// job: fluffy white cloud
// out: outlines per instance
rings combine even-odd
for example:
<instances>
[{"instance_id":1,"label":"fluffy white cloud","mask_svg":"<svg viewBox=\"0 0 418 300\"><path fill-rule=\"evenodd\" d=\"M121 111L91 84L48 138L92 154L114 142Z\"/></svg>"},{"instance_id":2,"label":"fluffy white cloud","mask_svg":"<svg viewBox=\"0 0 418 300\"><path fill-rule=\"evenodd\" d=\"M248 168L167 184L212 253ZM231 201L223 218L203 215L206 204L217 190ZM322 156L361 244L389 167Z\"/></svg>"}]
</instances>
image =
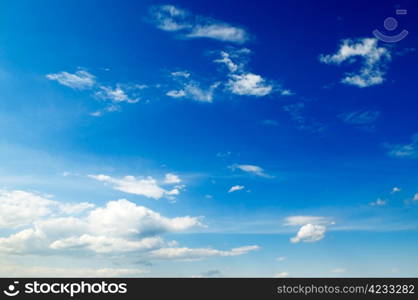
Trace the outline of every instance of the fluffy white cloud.
<instances>
[{"instance_id":1,"label":"fluffy white cloud","mask_svg":"<svg viewBox=\"0 0 418 300\"><path fill-rule=\"evenodd\" d=\"M297 243L302 241L305 242L315 242L320 240L324 238L326 230L326 226L320 225L307 224L303 226L302 226L297 233L296 236L290 239L292 243Z\"/></svg>"},{"instance_id":2,"label":"fluffy white cloud","mask_svg":"<svg viewBox=\"0 0 418 300\"><path fill-rule=\"evenodd\" d=\"M262 177L270 178L273 177L269 175L264 172L264 169L260 167L255 165L241 164L235 164L229 167L233 170L239 169L238 170Z\"/></svg>"},{"instance_id":3,"label":"fluffy white cloud","mask_svg":"<svg viewBox=\"0 0 418 300\"><path fill-rule=\"evenodd\" d=\"M100 174L98 175L89 175L90 178L103 182L108 183L112 185L114 189L127 193L131 194L140 195L150 198L157 199L170 195L179 194L181 188L177 187L171 190L167 190L162 187L158 184L157 180L151 177L143 178L139 178L132 176L125 176L121 178L116 178L106 175Z\"/></svg>"},{"instance_id":4,"label":"fluffy white cloud","mask_svg":"<svg viewBox=\"0 0 418 300\"><path fill-rule=\"evenodd\" d=\"M57 250L86 250L98 253L119 253L137 251L148 251L169 245L161 239L160 235L169 232L181 232L201 225L200 218L187 216L183 217L167 218L143 206L138 206L131 202L122 199L108 202L105 207L99 207L92 210L84 217L56 217L50 214L47 218L39 219L33 222L33 227L21 231L6 237L0 237L0 252L18 254L39 252L52 253Z\"/></svg>"},{"instance_id":5,"label":"fluffy white cloud","mask_svg":"<svg viewBox=\"0 0 418 300\"><path fill-rule=\"evenodd\" d=\"M24 226L33 223L34 221L51 214L77 214L94 207L94 205L86 202L73 204L74 203L61 203L50 199L38 194L17 190L12 191L4 190L0 190L0 228L15 228Z\"/></svg>"},{"instance_id":6,"label":"fluffy white cloud","mask_svg":"<svg viewBox=\"0 0 418 300\"><path fill-rule=\"evenodd\" d=\"M230 193L241 190L245 188L245 186L239 185L234 185L236 186L232 186L228 191L228 193Z\"/></svg>"},{"instance_id":7,"label":"fluffy white cloud","mask_svg":"<svg viewBox=\"0 0 418 300\"><path fill-rule=\"evenodd\" d=\"M391 58L389 50L383 47L378 47L378 40L374 38L362 38L364 39L353 40L349 39L343 40L337 53L330 55L320 55L320 61L327 64L334 64L339 65L343 62L353 63L358 58L362 58L362 65L360 69L357 73L347 73L345 78L341 79L343 83L364 87L380 84L384 81L385 70L386 64Z\"/></svg>"},{"instance_id":8,"label":"fluffy white cloud","mask_svg":"<svg viewBox=\"0 0 418 300\"><path fill-rule=\"evenodd\" d=\"M80 70L74 73L61 72L54 74L49 74L45 76L49 79L57 81L61 84L69 87L75 89L88 89L93 87L96 83L95 76L84 70Z\"/></svg>"},{"instance_id":9,"label":"fluffy white cloud","mask_svg":"<svg viewBox=\"0 0 418 300\"><path fill-rule=\"evenodd\" d=\"M390 156L402 158L414 158L418 157L418 134L416 134L412 136L411 141L409 144L394 144L396 145L386 144L385 146L389 149L388 154Z\"/></svg>"},{"instance_id":10,"label":"fluffy white cloud","mask_svg":"<svg viewBox=\"0 0 418 300\"><path fill-rule=\"evenodd\" d=\"M171 173L167 173L165 176L164 183L169 184L177 184L181 182L181 179L176 175Z\"/></svg>"},{"instance_id":11,"label":"fluffy white cloud","mask_svg":"<svg viewBox=\"0 0 418 300\"><path fill-rule=\"evenodd\" d=\"M413 198L413 201L418 201L418 193L416 193Z\"/></svg>"},{"instance_id":12,"label":"fluffy white cloud","mask_svg":"<svg viewBox=\"0 0 418 300\"><path fill-rule=\"evenodd\" d=\"M151 257L161 260L167 259L186 260L198 260L210 257L223 256L237 256L245 254L249 252L254 251L260 249L260 247L256 245L246 246L231 249L226 251L209 248L185 248L187 247L179 248L173 248L175 247L157 249L151 252Z\"/></svg>"},{"instance_id":13,"label":"fluffy white cloud","mask_svg":"<svg viewBox=\"0 0 418 300\"><path fill-rule=\"evenodd\" d=\"M245 43L248 39L248 35L244 29L226 23L202 16L196 16L185 10L176 7L172 5L162 5L160 6L156 6L151 9L151 17L158 28L165 31L175 32L179 32L183 38L207 38L214 39L225 42L240 43Z\"/></svg>"},{"instance_id":14,"label":"fluffy white cloud","mask_svg":"<svg viewBox=\"0 0 418 300\"><path fill-rule=\"evenodd\" d=\"M227 88L228 87L232 93L239 95L257 96L258 97L265 96L271 93L273 89L273 85L266 83L266 80L259 75L251 73L245 73L243 74L232 74L227 84Z\"/></svg>"},{"instance_id":15,"label":"fluffy white cloud","mask_svg":"<svg viewBox=\"0 0 418 300\"><path fill-rule=\"evenodd\" d=\"M293 243L304 242L315 242L320 240L324 238L326 230L328 225L332 225L336 223L330 218L319 216L290 216L285 219L285 226L301 226L295 237L294 237L289 240Z\"/></svg>"},{"instance_id":16,"label":"fluffy white cloud","mask_svg":"<svg viewBox=\"0 0 418 300\"><path fill-rule=\"evenodd\" d=\"M105 86L100 86L98 91L94 94L98 97L105 100L110 100L113 102L118 103L122 102L131 103L137 103L139 100L139 98L134 98L128 95L126 91L119 85L118 85L114 88L113 88Z\"/></svg>"}]
</instances>

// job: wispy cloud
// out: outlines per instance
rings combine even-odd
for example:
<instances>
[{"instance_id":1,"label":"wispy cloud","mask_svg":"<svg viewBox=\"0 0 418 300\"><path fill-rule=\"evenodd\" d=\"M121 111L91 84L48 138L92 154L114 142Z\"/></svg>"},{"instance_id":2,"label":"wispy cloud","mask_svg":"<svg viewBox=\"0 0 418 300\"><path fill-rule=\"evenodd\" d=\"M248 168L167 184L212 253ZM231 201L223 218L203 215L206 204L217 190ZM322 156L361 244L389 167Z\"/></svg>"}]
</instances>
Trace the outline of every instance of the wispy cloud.
<instances>
[{"instance_id":1,"label":"wispy cloud","mask_svg":"<svg viewBox=\"0 0 418 300\"><path fill-rule=\"evenodd\" d=\"M114 189L130 194L141 195L149 198L158 199L165 197L171 198L175 195L180 194L180 191L183 186L175 186L169 190L162 187L153 177L139 178L132 176L125 176L121 178L116 178L106 175L101 174L99 175L89 175L90 178L103 182L111 184ZM180 179L171 174L166 174L165 181L164 179L163 183L168 184L173 184L178 183Z\"/></svg>"},{"instance_id":2,"label":"wispy cloud","mask_svg":"<svg viewBox=\"0 0 418 300\"><path fill-rule=\"evenodd\" d=\"M228 191L228 193L236 192L237 191L242 190L246 187L245 186L239 185L234 185L236 186L232 186Z\"/></svg>"},{"instance_id":3,"label":"wispy cloud","mask_svg":"<svg viewBox=\"0 0 418 300\"><path fill-rule=\"evenodd\" d=\"M249 38L249 36L243 28L210 18L193 14L187 10L176 7L172 5L153 6L150 11L152 22L161 30L178 33L180 37L188 39L201 38L206 38L213 39L225 42L238 43L240 44L246 42Z\"/></svg>"},{"instance_id":4,"label":"wispy cloud","mask_svg":"<svg viewBox=\"0 0 418 300\"><path fill-rule=\"evenodd\" d=\"M323 124L313 119L306 116L306 106L304 102L297 102L297 103L285 105L283 106L283 110L288 113L290 117L293 121L297 123L297 129L302 130L310 131L316 133L322 132L325 128Z\"/></svg>"},{"instance_id":5,"label":"wispy cloud","mask_svg":"<svg viewBox=\"0 0 418 300\"><path fill-rule=\"evenodd\" d=\"M371 206L385 206L388 202L389 201L380 198L378 199L377 200L370 203Z\"/></svg>"},{"instance_id":6,"label":"wispy cloud","mask_svg":"<svg viewBox=\"0 0 418 300\"><path fill-rule=\"evenodd\" d=\"M90 90L95 98L107 101L107 105L103 108L89 114L96 117L102 116L106 112L113 112L118 111L121 109L119 104L124 103L136 103L140 100L137 91L145 89L148 86L144 85L134 84L130 85L117 83L115 87L108 86L100 83L95 76L84 70L80 70L72 74L67 72L63 72L45 75L47 79L56 81L61 84L68 87L79 90Z\"/></svg>"},{"instance_id":7,"label":"wispy cloud","mask_svg":"<svg viewBox=\"0 0 418 300\"><path fill-rule=\"evenodd\" d=\"M93 87L96 83L96 77L88 72L83 70L79 70L74 73L69 73L64 71L58 73L45 75L48 79L56 81L61 84L68 87L81 90L85 89L89 89Z\"/></svg>"},{"instance_id":8,"label":"wispy cloud","mask_svg":"<svg viewBox=\"0 0 418 300\"><path fill-rule=\"evenodd\" d=\"M162 248L151 252L151 257L155 259L162 260L167 259L184 260L188 261L193 260L199 260L210 257L214 257L219 256L223 257L228 256L239 256L260 249L260 247L256 245L249 246L245 246L231 249L232 250L220 250L209 248L185 248L187 247L180 248L176 247L168 248Z\"/></svg>"},{"instance_id":9,"label":"wispy cloud","mask_svg":"<svg viewBox=\"0 0 418 300\"><path fill-rule=\"evenodd\" d=\"M225 87L233 94L243 96L251 96L260 97L268 95L274 92L277 92L283 95L292 95L292 91L283 89L278 83L266 79L259 75L247 70L248 56L251 52L248 48L243 48L241 49L232 49L220 51L220 57L214 60L215 63L223 64L226 68L228 72L228 80Z\"/></svg>"},{"instance_id":10,"label":"wispy cloud","mask_svg":"<svg viewBox=\"0 0 418 300\"><path fill-rule=\"evenodd\" d=\"M342 120L342 121L348 124L359 125L370 125L374 123L378 119L380 115L380 111L370 110L358 110L360 111L356 111L347 113L343 113L337 116Z\"/></svg>"},{"instance_id":11,"label":"wispy cloud","mask_svg":"<svg viewBox=\"0 0 418 300\"><path fill-rule=\"evenodd\" d=\"M233 170L238 170L254 175L262 177L271 178L272 178L272 176L268 174L265 173L264 169L256 165L240 164L235 164L230 166L230 168Z\"/></svg>"},{"instance_id":12,"label":"wispy cloud","mask_svg":"<svg viewBox=\"0 0 418 300\"><path fill-rule=\"evenodd\" d=\"M358 72L346 73L346 76L342 79L342 83L353 85L363 88L383 83L385 72L387 62L391 60L391 55L389 49L382 47L378 47L378 40L373 38L363 38L354 40L348 39L343 40L337 53L328 55L321 55L320 60L322 63L339 65L344 62L353 63L358 57L363 61L360 69Z\"/></svg>"},{"instance_id":13,"label":"wispy cloud","mask_svg":"<svg viewBox=\"0 0 418 300\"><path fill-rule=\"evenodd\" d=\"M385 144L384 146L389 149L388 154L389 156L401 158L414 158L418 157L418 134L414 134L411 139L411 142L408 144Z\"/></svg>"}]
</instances>

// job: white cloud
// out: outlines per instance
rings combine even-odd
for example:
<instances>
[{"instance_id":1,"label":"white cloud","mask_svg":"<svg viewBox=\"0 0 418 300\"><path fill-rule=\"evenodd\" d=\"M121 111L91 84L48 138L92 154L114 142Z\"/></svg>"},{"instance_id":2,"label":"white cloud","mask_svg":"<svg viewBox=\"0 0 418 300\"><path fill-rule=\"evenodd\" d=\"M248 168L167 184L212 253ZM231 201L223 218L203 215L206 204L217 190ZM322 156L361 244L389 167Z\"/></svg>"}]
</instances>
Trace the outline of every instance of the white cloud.
<instances>
[{"instance_id":1,"label":"white cloud","mask_svg":"<svg viewBox=\"0 0 418 300\"><path fill-rule=\"evenodd\" d=\"M324 238L326 230L326 226L320 225L306 224L301 227L297 233L295 237L294 237L289 240L293 243L297 243L302 241L305 242L315 242L320 240Z\"/></svg>"},{"instance_id":2,"label":"white cloud","mask_svg":"<svg viewBox=\"0 0 418 300\"><path fill-rule=\"evenodd\" d=\"M199 260L204 258L220 256L222 257L227 256L237 256L245 254L249 252L254 251L260 249L260 247L255 245L250 246L246 246L230 249L232 250L220 250L209 248L185 248L187 247L179 248L162 248L151 252L151 257L161 260L167 259L186 260Z\"/></svg>"},{"instance_id":3,"label":"white cloud","mask_svg":"<svg viewBox=\"0 0 418 300\"><path fill-rule=\"evenodd\" d=\"M366 110L362 110L358 111L347 113L340 114L338 117L344 122L349 124L360 125L368 125L373 123L377 120L380 115L380 111Z\"/></svg>"},{"instance_id":4,"label":"white cloud","mask_svg":"<svg viewBox=\"0 0 418 300\"><path fill-rule=\"evenodd\" d=\"M240 43L245 43L248 39L248 35L244 29L213 19L192 14L186 10L180 9L172 5L162 5L160 6L154 6L151 10L151 14L153 21L159 29L172 32L180 32L181 37L190 39L195 38L209 38L225 42Z\"/></svg>"},{"instance_id":5,"label":"white cloud","mask_svg":"<svg viewBox=\"0 0 418 300\"><path fill-rule=\"evenodd\" d=\"M233 62L230 56L231 56L228 52L224 51L221 51L220 53L222 58L214 60L214 62L219 63L225 64L229 71L232 72L237 72L240 67L239 65Z\"/></svg>"},{"instance_id":6,"label":"white cloud","mask_svg":"<svg viewBox=\"0 0 418 300\"><path fill-rule=\"evenodd\" d=\"M413 198L413 201L418 201L418 193L416 193Z\"/></svg>"},{"instance_id":7,"label":"white cloud","mask_svg":"<svg viewBox=\"0 0 418 300\"><path fill-rule=\"evenodd\" d=\"M402 191L400 190L402 189L398 187L394 187L391 192L392 194L395 193Z\"/></svg>"},{"instance_id":8,"label":"white cloud","mask_svg":"<svg viewBox=\"0 0 418 300\"><path fill-rule=\"evenodd\" d=\"M186 98L197 101L202 102L206 102L210 103L213 102L213 97L215 89L219 86L219 83L217 82L211 85L209 88L205 89L201 88L200 84L194 81L190 81L183 84L180 90L171 90L166 93L166 95L175 98Z\"/></svg>"},{"instance_id":9,"label":"white cloud","mask_svg":"<svg viewBox=\"0 0 418 300\"><path fill-rule=\"evenodd\" d=\"M284 278L289 277L290 274L287 272L279 272L281 273L276 273L274 276L274 278Z\"/></svg>"},{"instance_id":10,"label":"white cloud","mask_svg":"<svg viewBox=\"0 0 418 300\"><path fill-rule=\"evenodd\" d=\"M233 170L234 170L238 169L244 172L250 173L251 174L262 177L270 178L273 177L265 173L263 168L260 167L255 165L241 164L235 164L229 167Z\"/></svg>"},{"instance_id":11,"label":"white cloud","mask_svg":"<svg viewBox=\"0 0 418 300\"><path fill-rule=\"evenodd\" d=\"M229 190L228 193L230 193L241 190L245 188L245 186L239 185L234 185L236 186L232 186Z\"/></svg>"},{"instance_id":12,"label":"white cloud","mask_svg":"<svg viewBox=\"0 0 418 300\"><path fill-rule=\"evenodd\" d=\"M336 224L331 218L319 216L304 216L300 215L298 216L292 216L285 218L285 225L290 226L301 226L295 237L294 237L289 240L293 243L304 242L315 242L320 240L324 238L327 227L325 226Z\"/></svg>"},{"instance_id":13,"label":"white cloud","mask_svg":"<svg viewBox=\"0 0 418 300\"><path fill-rule=\"evenodd\" d=\"M370 203L370 205L375 206L384 206L386 205L388 201L383 199L379 199L381 198L377 199L376 201Z\"/></svg>"},{"instance_id":14,"label":"white cloud","mask_svg":"<svg viewBox=\"0 0 418 300\"><path fill-rule=\"evenodd\" d=\"M347 270L343 268L337 268L330 271L333 273L345 273Z\"/></svg>"},{"instance_id":15,"label":"white cloud","mask_svg":"<svg viewBox=\"0 0 418 300\"><path fill-rule=\"evenodd\" d=\"M259 75L251 73L245 73L243 74L232 74L227 84L227 88L228 87L232 93L239 95L257 96L258 97L265 96L269 94L273 91L273 86L265 82L267 81Z\"/></svg>"},{"instance_id":16,"label":"white cloud","mask_svg":"<svg viewBox=\"0 0 418 300\"><path fill-rule=\"evenodd\" d=\"M301 215L297 216L292 216L285 218L285 225L290 226L299 226L308 224L312 224L325 225L334 224L334 223L330 218L321 216L306 216Z\"/></svg>"},{"instance_id":17,"label":"white cloud","mask_svg":"<svg viewBox=\"0 0 418 300\"><path fill-rule=\"evenodd\" d=\"M24 226L33 223L34 221L51 214L77 214L94 207L94 205L86 202L73 204L74 203L61 203L47 198L38 194L17 190L12 191L0 190L0 228L15 228Z\"/></svg>"},{"instance_id":18,"label":"white cloud","mask_svg":"<svg viewBox=\"0 0 418 300\"><path fill-rule=\"evenodd\" d=\"M98 91L94 94L98 97L105 100L110 100L113 102L118 103L122 102L131 103L137 103L139 100L139 98L133 98L129 96L128 95L126 91L119 85L118 85L114 88L113 88L105 86L100 86Z\"/></svg>"},{"instance_id":19,"label":"white cloud","mask_svg":"<svg viewBox=\"0 0 418 300\"><path fill-rule=\"evenodd\" d=\"M216 24L201 25L197 25L193 27L190 33L186 34L187 37L192 38L208 38L215 39L226 42L243 43L248 40L248 36L245 30L241 28L232 26L226 23L214 23Z\"/></svg>"},{"instance_id":20,"label":"white cloud","mask_svg":"<svg viewBox=\"0 0 418 300\"><path fill-rule=\"evenodd\" d=\"M116 178L106 175L101 174L97 175L89 175L88 177L102 182L109 183L113 186L114 189L130 194L141 195L149 198L158 199L162 198L168 195L179 194L179 188L175 188L172 190L167 190L160 186L157 182L157 180L151 177L143 178L137 178L133 176L125 176L121 178Z\"/></svg>"},{"instance_id":21,"label":"white cloud","mask_svg":"<svg viewBox=\"0 0 418 300\"><path fill-rule=\"evenodd\" d=\"M45 76L50 80L54 80L58 82L63 85L67 86L74 89L87 89L91 88L96 84L95 76L86 71L80 70L74 73L62 72L54 74L49 74Z\"/></svg>"},{"instance_id":22,"label":"white cloud","mask_svg":"<svg viewBox=\"0 0 418 300\"><path fill-rule=\"evenodd\" d=\"M279 261L283 261L287 259L287 258L283 256L279 256L279 258L278 256L276 260Z\"/></svg>"},{"instance_id":23,"label":"white cloud","mask_svg":"<svg viewBox=\"0 0 418 300\"><path fill-rule=\"evenodd\" d=\"M173 98L181 98L186 96L186 92L183 90L171 90L167 92L166 95Z\"/></svg>"},{"instance_id":24,"label":"white cloud","mask_svg":"<svg viewBox=\"0 0 418 300\"><path fill-rule=\"evenodd\" d=\"M90 277L94 278L101 277L132 277L143 276L148 272L142 269L122 268L102 268L98 269L90 268L61 268L55 267L35 266L31 266L15 265L7 264L2 266L0 272L0 276L5 277L77 277Z\"/></svg>"},{"instance_id":25,"label":"white cloud","mask_svg":"<svg viewBox=\"0 0 418 300\"><path fill-rule=\"evenodd\" d=\"M349 39L343 40L337 53L330 55L320 55L320 61L327 64L334 64L339 65L343 62L353 63L358 57L362 59L362 64L360 70L356 73L347 73L345 78L341 81L346 84L355 85L362 88L374 85L381 84L384 80L385 70L386 64L391 58L389 50L383 47L378 47L378 40L374 38L362 38L364 39L353 40Z\"/></svg>"},{"instance_id":26,"label":"white cloud","mask_svg":"<svg viewBox=\"0 0 418 300\"><path fill-rule=\"evenodd\" d=\"M169 184L177 184L181 182L181 179L176 175L171 173L167 173L165 176L164 183Z\"/></svg>"},{"instance_id":27,"label":"white cloud","mask_svg":"<svg viewBox=\"0 0 418 300\"><path fill-rule=\"evenodd\" d=\"M51 214L46 218L33 221L33 227L18 232L7 237L0 237L0 252L18 254L40 252L53 254L58 251L75 251L86 250L98 253L120 253L136 251L149 251L169 245L163 241L160 235L169 232L181 232L196 227L202 226L200 218L187 216L183 217L167 218L145 207L136 205L124 199L108 202L105 207L99 207L92 210L84 217L57 217Z\"/></svg>"},{"instance_id":28,"label":"white cloud","mask_svg":"<svg viewBox=\"0 0 418 300\"><path fill-rule=\"evenodd\" d=\"M414 158L418 157L418 134L414 134L411 139L411 143L407 144L396 144L394 145L388 144L384 145L389 149L388 154L390 156L402 158Z\"/></svg>"},{"instance_id":29,"label":"white cloud","mask_svg":"<svg viewBox=\"0 0 418 300\"><path fill-rule=\"evenodd\" d=\"M180 77L189 78L191 74L189 72L185 71L175 71L177 72L173 72L170 74L174 77Z\"/></svg>"}]
</instances>

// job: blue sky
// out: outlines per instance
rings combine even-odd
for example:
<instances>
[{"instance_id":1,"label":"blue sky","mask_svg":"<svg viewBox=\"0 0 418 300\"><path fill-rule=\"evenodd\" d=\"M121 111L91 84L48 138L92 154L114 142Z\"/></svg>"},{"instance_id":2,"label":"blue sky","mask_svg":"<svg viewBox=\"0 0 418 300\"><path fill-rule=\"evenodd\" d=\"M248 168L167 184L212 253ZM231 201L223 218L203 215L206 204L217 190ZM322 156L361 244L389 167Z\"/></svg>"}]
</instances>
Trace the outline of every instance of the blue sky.
<instances>
[{"instance_id":1,"label":"blue sky","mask_svg":"<svg viewBox=\"0 0 418 300\"><path fill-rule=\"evenodd\" d=\"M311 277L324 276L417 276L418 224L418 136L416 71L418 64L416 6L412 1L387 1L380 3L317 1L180 1L172 2L142 1L23 1L3 1L0 7L0 276L199 276ZM397 43L385 43L372 35L375 28L387 35L396 35L404 29L410 33ZM385 28L384 22L389 16L398 21L398 27L392 31ZM397 9L408 9L407 15L396 14Z\"/></svg>"}]
</instances>

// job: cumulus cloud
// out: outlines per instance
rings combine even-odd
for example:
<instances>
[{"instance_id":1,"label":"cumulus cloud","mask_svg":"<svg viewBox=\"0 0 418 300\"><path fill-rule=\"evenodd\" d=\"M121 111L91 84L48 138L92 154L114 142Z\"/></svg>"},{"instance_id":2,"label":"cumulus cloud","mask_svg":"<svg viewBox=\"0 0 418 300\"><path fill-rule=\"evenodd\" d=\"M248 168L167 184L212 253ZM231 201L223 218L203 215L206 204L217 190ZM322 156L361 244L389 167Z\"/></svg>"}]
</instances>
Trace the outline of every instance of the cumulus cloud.
<instances>
[{"instance_id":1,"label":"cumulus cloud","mask_svg":"<svg viewBox=\"0 0 418 300\"><path fill-rule=\"evenodd\" d=\"M416 193L413 198L413 201L418 201L418 193Z\"/></svg>"},{"instance_id":2,"label":"cumulus cloud","mask_svg":"<svg viewBox=\"0 0 418 300\"><path fill-rule=\"evenodd\" d=\"M265 96L271 93L274 87L270 84L266 83L266 80L259 75L251 73L247 73L243 74L232 74L226 86L231 90L232 93L239 95L257 96L258 97Z\"/></svg>"},{"instance_id":3,"label":"cumulus cloud","mask_svg":"<svg viewBox=\"0 0 418 300\"><path fill-rule=\"evenodd\" d=\"M24 254L38 252L48 253L52 254L57 251L77 251L84 250L96 253L120 253L136 251L147 251L168 246L159 235L169 232L179 232L203 225L198 217L183 217L167 218L145 207L137 205L124 199L110 201L103 207L98 207L90 211L87 215L79 217L74 216L58 217L51 213L43 218L38 218L32 222L32 227L23 230L6 237L0 237L0 252L14 254ZM6 212L0 211L2 217Z\"/></svg>"},{"instance_id":4,"label":"cumulus cloud","mask_svg":"<svg viewBox=\"0 0 418 300\"><path fill-rule=\"evenodd\" d=\"M328 55L321 55L320 60L322 63L339 65L344 62L352 63L356 61L358 58L361 59L361 66L359 72L347 73L342 80L342 83L353 85L363 88L383 83L385 72L387 62L391 60L391 55L389 49L382 47L378 47L378 40L374 38L363 38L361 39L353 40L349 39L343 40L337 53Z\"/></svg>"},{"instance_id":5,"label":"cumulus cloud","mask_svg":"<svg viewBox=\"0 0 418 300\"><path fill-rule=\"evenodd\" d=\"M92 88L96 83L95 76L84 70L80 70L73 73L69 73L64 71L58 73L45 75L48 79L56 81L61 84L74 89L79 89L79 90Z\"/></svg>"},{"instance_id":6,"label":"cumulus cloud","mask_svg":"<svg viewBox=\"0 0 418 300\"><path fill-rule=\"evenodd\" d=\"M213 39L225 42L240 43L246 42L249 38L247 32L242 28L220 21L203 16L195 15L188 11L171 5L153 6L150 11L152 22L160 29L166 31L179 33L180 37L188 39L199 38L206 38Z\"/></svg>"},{"instance_id":7,"label":"cumulus cloud","mask_svg":"<svg viewBox=\"0 0 418 300\"><path fill-rule=\"evenodd\" d=\"M176 174L168 173L165 176L164 183L169 184L177 184L181 182L181 179Z\"/></svg>"},{"instance_id":8,"label":"cumulus cloud","mask_svg":"<svg viewBox=\"0 0 418 300\"><path fill-rule=\"evenodd\" d=\"M418 134L414 134L411 139L411 142L407 144L385 144L386 148L388 148L389 149L388 154L389 156L401 158L414 158L418 157Z\"/></svg>"},{"instance_id":9,"label":"cumulus cloud","mask_svg":"<svg viewBox=\"0 0 418 300\"><path fill-rule=\"evenodd\" d=\"M221 256L221 257L228 256L237 256L245 254L252 251L258 250L261 248L255 244L250 246L246 246L230 249L232 250L220 250L209 248L185 248L187 247L179 248L173 247L167 248L163 248L155 250L151 252L151 256L156 259L161 260L167 259L186 260L200 260L205 258Z\"/></svg>"},{"instance_id":10,"label":"cumulus cloud","mask_svg":"<svg viewBox=\"0 0 418 300\"><path fill-rule=\"evenodd\" d=\"M229 167L233 170L237 170L237 169L247 173L249 173L257 176L269 178L273 177L265 173L264 169L256 165L242 164L235 164Z\"/></svg>"},{"instance_id":11,"label":"cumulus cloud","mask_svg":"<svg viewBox=\"0 0 418 300\"><path fill-rule=\"evenodd\" d=\"M170 190L163 188L153 177L139 178L132 176L125 176L121 178L117 178L106 175L100 174L98 175L89 175L90 178L106 183L111 184L114 189L130 194L141 195L149 198L158 199L165 197L168 195L175 195L180 193L181 187L177 186ZM167 175L169 180L179 180L178 176L174 179L173 174L166 174L166 177L163 183L167 183ZM168 184L175 183L172 182Z\"/></svg>"},{"instance_id":12,"label":"cumulus cloud","mask_svg":"<svg viewBox=\"0 0 418 300\"><path fill-rule=\"evenodd\" d=\"M228 191L228 193L230 193L241 190L245 188L245 186L239 185L234 185L236 186L232 186Z\"/></svg>"},{"instance_id":13,"label":"cumulus cloud","mask_svg":"<svg viewBox=\"0 0 418 300\"><path fill-rule=\"evenodd\" d=\"M128 95L126 91L119 85L118 85L114 88L106 86L100 86L99 89L95 94L97 97L105 100L109 100L116 103L124 102L129 103L137 103L139 100L139 98L134 98Z\"/></svg>"},{"instance_id":14,"label":"cumulus cloud","mask_svg":"<svg viewBox=\"0 0 418 300\"><path fill-rule=\"evenodd\" d=\"M28 225L41 218L54 213L58 215L67 214L77 214L94 207L94 205L86 202L73 204L74 203L66 203L64 204L50 199L38 194L17 190L7 191L9 190L0 190L0 228L16 228Z\"/></svg>"},{"instance_id":15,"label":"cumulus cloud","mask_svg":"<svg viewBox=\"0 0 418 300\"><path fill-rule=\"evenodd\" d=\"M324 238L326 230L326 226L320 225L306 224L300 228L295 237L294 237L289 240L293 243L297 243L302 241L305 242L315 242L320 240Z\"/></svg>"},{"instance_id":16,"label":"cumulus cloud","mask_svg":"<svg viewBox=\"0 0 418 300\"><path fill-rule=\"evenodd\" d=\"M320 240L324 238L326 230L328 225L332 225L336 223L330 218L319 216L290 216L285 219L285 225L290 226L301 226L295 237L293 237L289 240L293 243L306 242L315 242Z\"/></svg>"}]
</instances>

